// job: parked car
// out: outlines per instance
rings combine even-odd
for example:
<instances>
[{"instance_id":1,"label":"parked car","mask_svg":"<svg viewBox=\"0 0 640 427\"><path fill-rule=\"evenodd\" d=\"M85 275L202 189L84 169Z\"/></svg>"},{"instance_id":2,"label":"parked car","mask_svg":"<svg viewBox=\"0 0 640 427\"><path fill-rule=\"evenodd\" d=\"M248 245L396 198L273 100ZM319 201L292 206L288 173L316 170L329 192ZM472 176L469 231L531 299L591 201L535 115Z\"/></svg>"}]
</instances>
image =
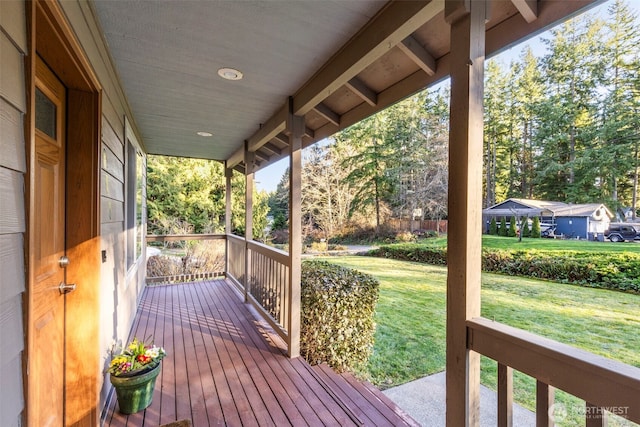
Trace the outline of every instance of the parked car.
<instances>
[{"instance_id":1,"label":"parked car","mask_svg":"<svg viewBox=\"0 0 640 427\"><path fill-rule=\"evenodd\" d=\"M618 223L611 223L603 235L607 238L612 242L620 242L629 241L640 240L640 224Z\"/></svg>"}]
</instances>

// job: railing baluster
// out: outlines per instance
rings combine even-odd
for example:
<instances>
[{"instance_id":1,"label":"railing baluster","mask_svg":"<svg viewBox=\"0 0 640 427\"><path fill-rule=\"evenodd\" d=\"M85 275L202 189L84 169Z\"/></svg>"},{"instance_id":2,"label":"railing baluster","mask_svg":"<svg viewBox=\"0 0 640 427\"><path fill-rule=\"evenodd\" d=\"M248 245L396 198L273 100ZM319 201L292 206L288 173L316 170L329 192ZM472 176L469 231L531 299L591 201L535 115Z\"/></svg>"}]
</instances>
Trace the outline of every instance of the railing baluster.
<instances>
[{"instance_id":1,"label":"railing baluster","mask_svg":"<svg viewBox=\"0 0 640 427\"><path fill-rule=\"evenodd\" d=\"M536 427L552 427L555 425L553 420L550 416L550 408L554 405L555 389L547 384L537 379L536 384Z\"/></svg>"},{"instance_id":2,"label":"railing baluster","mask_svg":"<svg viewBox=\"0 0 640 427\"><path fill-rule=\"evenodd\" d=\"M498 378L497 382L498 398L497 411L498 427L513 427L513 369L498 362Z\"/></svg>"},{"instance_id":3,"label":"railing baluster","mask_svg":"<svg viewBox=\"0 0 640 427\"><path fill-rule=\"evenodd\" d=\"M607 412L603 410L603 408L596 406L586 402L585 419L586 423L586 427L608 427L608 416Z\"/></svg>"}]
</instances>

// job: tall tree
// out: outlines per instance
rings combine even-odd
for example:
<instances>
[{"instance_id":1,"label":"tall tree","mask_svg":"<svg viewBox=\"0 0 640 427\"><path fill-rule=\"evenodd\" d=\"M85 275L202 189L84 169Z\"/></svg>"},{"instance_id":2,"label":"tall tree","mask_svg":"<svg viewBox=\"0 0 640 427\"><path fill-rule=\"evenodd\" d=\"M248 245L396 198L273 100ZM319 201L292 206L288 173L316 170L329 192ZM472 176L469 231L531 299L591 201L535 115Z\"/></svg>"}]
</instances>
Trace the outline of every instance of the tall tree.
<instances>
[{"instance_id":1,"label":"tall tree","mask_svg":"<svg viewBox=\"0 0 640 427\"><path fill-rule=\"evenodd\" d=\"M551 199L581 202L590 196L584 191L590 188L588 182L593 179L593 165L584 163L582 155L589 147L595 133L598 102L598 90L603 77L602 50L602 22L587 15L576 18L551 31L552 37L544 40L549 48L549 53L542 59L542 74L544 78L546 98L538 105L538 113L542 118L536 137L536 145L539 152L537 167L537 184L543 197Z\"/></svg>"}]
</instances>

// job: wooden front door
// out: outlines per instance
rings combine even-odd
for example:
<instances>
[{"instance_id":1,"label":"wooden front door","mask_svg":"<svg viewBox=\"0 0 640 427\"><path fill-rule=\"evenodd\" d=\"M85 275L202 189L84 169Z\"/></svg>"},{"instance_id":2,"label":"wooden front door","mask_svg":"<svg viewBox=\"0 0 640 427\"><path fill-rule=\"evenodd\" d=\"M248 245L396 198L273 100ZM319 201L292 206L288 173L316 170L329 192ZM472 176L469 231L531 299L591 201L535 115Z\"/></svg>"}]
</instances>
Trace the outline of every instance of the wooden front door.
<instances>
[{"instance_id":1,"label":"wooden front door","mask_svg":"<svg viewBox=\"0 0 640 427\"><path fill-rule=\"evenodd\" d=\"M33 198L32 227L32 276L29 301L30 313L30 326L28 389L28 414L29 426L64 426L64 404L65 292L65 169L66 89L41 59L36 58L35 127L35 147L32 161L33 187L31 193Z\"/></svg>"}]
</instances>

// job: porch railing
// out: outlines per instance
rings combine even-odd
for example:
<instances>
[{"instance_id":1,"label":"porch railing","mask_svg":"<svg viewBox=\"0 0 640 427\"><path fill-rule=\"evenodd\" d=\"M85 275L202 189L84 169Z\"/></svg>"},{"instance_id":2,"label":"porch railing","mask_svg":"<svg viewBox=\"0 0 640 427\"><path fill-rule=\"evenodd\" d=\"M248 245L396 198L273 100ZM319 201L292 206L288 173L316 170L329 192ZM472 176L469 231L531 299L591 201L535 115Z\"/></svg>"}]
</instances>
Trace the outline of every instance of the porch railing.
<instances>
[{"instance_id":1,"label":"porch railing","mask_svg":"<svg viewBox=\"0 0 640 427\"><path fill-rule=\"evenodd\" d=\"M513 369L537 379L536 404L536 426L553 426L554 417L563 417L574 408L566 408L560 405L554 405L554 389L560 389L586 402L585 408L580 408L579 415L584 414L587 427L606 426L609 412L640 424L640 369L617 361L612 360L518 329L482 318L475 318L467 322L467 345L469 349L495 360L498 364L498 426L512 426L512 404L513 400L512 379Z\"/></svg>"},{"instance_id":2,"label":"porch railing","mask_svg":"<svg viewBox=\"0 0 640 427\"><path fill-rule=\"evenodd\" d=\"M195 273L163 275L158 277L147 277L147 283L151 284L184 282L220 276L224 275L245 295L245 299L253 305L270 324L273 329L289 344L289 322L292 302L290 296L290 276L291 258L288 253L254 241L247 242L244 238L235 235L215 234L204 234L190 235L147 235L147 242L160 242L165 243L183 241L218 241L222 246L214 248L224 259L219 263L220 267L214 271L204 271ZM188 257L182 256L182 260L186 262Z\"/></svg>"},{"instance_id":3,"label":"porch railing","mask_svg":"<svg viewBox=\"0 0 640 427\"><path fill-rule=\"evenodd\" d=\"M163 250L167 245L182 242L186 243L170 249L174 253L164 254L166 259L162 262L148 261L146 281L147 284L178 283L201 280L224 276L225 260L226 256L224 243L226 236L222 234L183 234L179 235L146 235L147 244L154 242L163 243ZM202 241L206 246L195 251L189 246L192 241ZM153 274L149 274L151 270L155 270Z\"/></svg>"},{"instance_id":4,"label":"porch railing","mask_svg":"<svg viewBox=\"0 0 640 427\"><path fill-rule=\"evenodd\" d=\"M247 242L244 238L228 234L227 239L228 244L227 277L245 294L246 300L254 306L284 340L289 344L289 326L288 321L291 308L289 273L291 262L291 258L288 253L254 241Z\"/></svg>"}]
</instances>

